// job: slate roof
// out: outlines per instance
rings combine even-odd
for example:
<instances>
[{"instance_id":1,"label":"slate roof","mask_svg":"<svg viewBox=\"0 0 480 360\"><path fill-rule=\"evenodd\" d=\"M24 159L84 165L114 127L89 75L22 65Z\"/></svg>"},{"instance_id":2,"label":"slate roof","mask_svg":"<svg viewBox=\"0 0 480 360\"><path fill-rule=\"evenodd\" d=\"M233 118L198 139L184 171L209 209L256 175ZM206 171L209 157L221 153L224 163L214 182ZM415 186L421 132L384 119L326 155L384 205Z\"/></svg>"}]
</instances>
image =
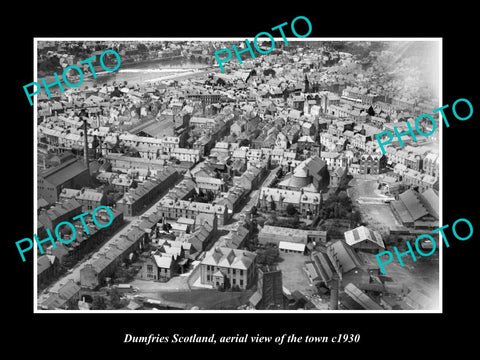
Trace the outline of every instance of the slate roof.
<instances>
[{"instance_id":1,"label":"slate roof","mask_svg":"<svg viewBox=\"0 0 480 360\"><path fill-rule=\"evenodd\" d=\"M47 170L38 175L42 177L47 181L53 185L58 186L75 177L87 170L83 163L83 160L72 159L56 167Z\"/></svg>"},{"instance_id":2,"label":"slate roof","mask_svg":"<svg viewBox=\"0 0 480 360\"><path fill-rule=\"evenodd\" d=\"M206 265L210 265L231 268L237 269L246 270L253 264L256 254L249 251L244 250L232 249L225 247L214 247L209 251L204 259L201 264Z\"/></svg>"},{"instance_id":3,"label":"slate roof","mask_svg":"<svg viewBox=\"0 0 480 360\"><path fill-rule=\"evenodd\" d=\"M363 241L369 241L373 243L382 248L385 248L385 246L381 236L378 232L370 229L364 226L361 226L354 229L344 232L344 236L346 241L348 245L352 246L359 243Z\"/></svg>"}]
</instances>

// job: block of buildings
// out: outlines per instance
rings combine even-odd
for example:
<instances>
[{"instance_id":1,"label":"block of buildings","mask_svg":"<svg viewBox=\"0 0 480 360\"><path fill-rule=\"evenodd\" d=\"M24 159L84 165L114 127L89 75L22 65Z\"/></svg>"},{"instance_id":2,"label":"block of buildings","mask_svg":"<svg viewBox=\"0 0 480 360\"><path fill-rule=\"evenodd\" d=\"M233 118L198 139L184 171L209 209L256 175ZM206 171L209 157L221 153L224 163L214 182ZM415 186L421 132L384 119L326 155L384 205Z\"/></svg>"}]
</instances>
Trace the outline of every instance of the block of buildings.
<instances>
[{"instance_id":1,"label":"block of buildings","mask_svg":"<svg viewBox=\"0 0 480 360\"><path fill-rule=\"evenodd\" d=\"M224 225L228 219L228 208L224 205L214 205L209 203L205 203L182 200L175 200L167 198L163 198L158 205L158 211L166 218L175 220L182 217L195 219L198 214L214 214L217 216L219 225Z\"/></svg>"},{"instance_id":2,"label":"block of buildings","mask_svg":"<svg viewBox=\"0 0 480 360\"><path fill-rule=\"evenodd\" d=\"M42 309L47 310L65 310L67 309L74 310L78 309L78 302L80 299L80 293L81 287L75 283L71 278L70 280L61 282L49 290L49 296L38 306Z\"/></svg>"},{"instance_id":3,"label":"block of buildings","mask_svg":"<svg viewBox=\"0 0 480 360\"><path fill-rule=\"evenodd\" d=\"M59 195L60 199L66 199L73 198L79 202L82 206L82 212L88 211L90 212L100 205L106 205L107 198L103 191L100 191L93 189L85 187L79 190L75 189L70 189L64 188Z\"/></svg>"},{"instance_id":4,"label":"block of buildings","mask_svg":"<svg viewBox=\"0 0 480 360\"><path fill-rule=\"evenodd\" d=\"M326 162L323 161L316 155L303 161L295 167L292 174L285 177L285 179L278 183L278 187L284 189L296 191L300 191L302 190L312 192L317 192L329 185L329 174Z\"/></svg>"},{"instance_id":5,"label":"block of buildings","mask_svg":"<svg viewBox=\"0 0 480 360\"><path fill-rule=\"evenodd\" d=\"M314 216L318 214L321 208L322 202L322 195L319 193L297 191L282 189L262 187L258 197L258 202L257 206L262 208L265 210L273 210L278 212L285 211L289 205L294 206L298 213L303 216L312 215Z\"/></svg>"},{"instance_id":6,"label":"block of buildings","mask_svg":"<svg viewBox=\"0 0 480 360\"><path fill-rule=\"evenodd\" d=\"M161 172L157 174L157 176L143 183L135 188L130 188L128 192L121 199L117 201L117 208L122 210L125 216L135 216L147 206L156 200L180 179L180 174L174 168L168 167Z\"/></svg>"},{"instance_id":7,"label":"block of buildings","mask_svg":"<svg viewBox=\"0 0 480 360\"><path fill-rule=\"evenodd\" d=\"M57 224L64 221L68 221L71 222L71 219L82 212L82 205L78 201L74 199L70 199L60 203L54 206L47 210L43 209L40 212L38 216L38 224L43 226L45 231L48 228L53 233ZM47 235L46 232L37 232L37 235L40 236Z\"/></svg>"},{"instance_id":8,"label":"block of buildings","mask_svg":"<svg viewBox=\"0 0 480 360\"><path fill-rule=\"evenodd\" d=\"M359 269L363 269L362 263L360 259L353 249L349 246L343 240L339 240L334 242L327 245L326 253L336 272L341 280L345 274L353 270Z\"/></svg>"},{"instance_id":9,"label":"block of buildings","mask_svg":"<svg viewBox=\"0 0 480 360\"><path fill-rule=\"evenodd\" d=\"M38 173L37 182L38 197L44 198L49 203L54 203L58 201L62 188L76 188L78 189L89 184L90 180L90 176L88 168L84 164L83 160L71 159L54 167Z\"/></svg>"},{"instance_id":10,"label":"block of buildings","mask_svg":"<svg viewBox=\"0 0 480 360\"><path fill-rule=\"evenodd\" d=\"M432 230L438 228L439 214L439 199L438 192L432 189L427 190L422 193L409 189L398 196L398 200L392 201L390 205L392 212L395 216L404 226L416 229Z\"/></svg>"}]
</instances>

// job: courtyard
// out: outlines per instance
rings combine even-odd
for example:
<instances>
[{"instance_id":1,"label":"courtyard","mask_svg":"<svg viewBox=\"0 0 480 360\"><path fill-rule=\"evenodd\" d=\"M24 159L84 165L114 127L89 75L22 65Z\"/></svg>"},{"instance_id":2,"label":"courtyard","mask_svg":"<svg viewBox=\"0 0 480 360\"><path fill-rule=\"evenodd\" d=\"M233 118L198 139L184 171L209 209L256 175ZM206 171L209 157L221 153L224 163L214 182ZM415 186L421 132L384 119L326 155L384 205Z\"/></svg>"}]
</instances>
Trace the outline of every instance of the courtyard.
<instances>
[{"instance_id":1,"label":"courtyard","mask_svg":"<svg viewBox=\"0 0 480 360\"><path fill-rule=\"evenodd\" d=\"M384 199L389 199L377 190L378 185L376 179L372 176L369 177L352 179L349 184L349 188L347 192L358 209L361 213L363 221L372 227L384 234L388 234L390 229L394 229L402 226L396 219L391 210L389 204L384 202Z\"/></svg>"},{"instance_id":2,"label":"courtyard","mask_svg":"<svg viewBox=\"0 0 480 360\"><path fill-rule=\"evenodd\" d=\"M280 252L279 258L278 267L282 272L282 276L283 286L291 292L297 290L306 295L310 295L317 292L316 291L315 287L311 285L307 276L303 269L305 262L310 260L309 257L302 254L290 253L284 253Z\"/></svg>"}]
</instances>

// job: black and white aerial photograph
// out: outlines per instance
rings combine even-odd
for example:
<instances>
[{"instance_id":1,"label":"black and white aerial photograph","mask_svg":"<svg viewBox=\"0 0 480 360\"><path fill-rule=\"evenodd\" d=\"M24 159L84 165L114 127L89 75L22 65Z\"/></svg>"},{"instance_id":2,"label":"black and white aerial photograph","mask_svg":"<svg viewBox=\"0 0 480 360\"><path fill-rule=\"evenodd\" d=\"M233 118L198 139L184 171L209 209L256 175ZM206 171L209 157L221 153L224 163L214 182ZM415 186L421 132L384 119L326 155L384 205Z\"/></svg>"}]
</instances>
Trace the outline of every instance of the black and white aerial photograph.
<instances>
[{"instance_id":1,"label":"black and white aerial photograph","mask_svg":"<svg viewBox=\"0 0 480 360\"><path fill-rule=\"evenodd\" d=\"M252 56L243 37L230 40L211 38L90 38L35 38L35 80L42 90L24 101L32 101L35 120L35 228L38 239L54 239L34 246L35 312L281 312L435 312L441 310L441 262L439 233L431 233L441 226L441 131L446 131L439 113L431 113L441 105L442 42L440 38L366 38L352 39L290 38L287 45L279 36L274 43L267 37L258 39L258 46L271 53ZM432 114L433 123L427 118L415 123L421 114ZM409 126L429 136L412 135ZM418 235L431 234L435 242L426 237L416 242ZM409 250L407 242L414 246L416 256ZM231 59L219 63L230 51Z\"/></svg>"},{"instance_id":2,"label":"black and white aerial photograph","mask_svg":"<svg viewBox=\"0 0 480 360\"><path fill-rule=\"evenodd\" d=\"M447 7L436 4L356 2L272 3L111 3L58 3L15 4L6 11L3 53L3 214L3 271L5 344L17 354L30 347L38 360L57 354L95 358L140 359L171 355L199 359L215 356L269 357L376 357L400 353L413 358L434 358L454 345L466 353L474 349L478 334L464 326L474 319L480 224L476 178L479 114L475 38L478 23L473 5L456 1Z\"/></svg>"}]
</instances>

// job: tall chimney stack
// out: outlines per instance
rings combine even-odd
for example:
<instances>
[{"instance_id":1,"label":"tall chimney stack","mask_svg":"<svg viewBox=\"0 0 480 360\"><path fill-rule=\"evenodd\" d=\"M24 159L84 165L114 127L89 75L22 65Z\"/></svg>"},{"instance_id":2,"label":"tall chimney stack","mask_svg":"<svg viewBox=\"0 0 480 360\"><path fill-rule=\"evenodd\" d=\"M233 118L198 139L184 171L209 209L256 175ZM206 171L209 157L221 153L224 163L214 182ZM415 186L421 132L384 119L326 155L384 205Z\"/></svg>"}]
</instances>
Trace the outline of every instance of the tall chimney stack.
<instances>
[{"instance_id":1,"label":"tall chimney stack","mask_svg":"<svg viewBox=\"0 0 480 360\"><path fill-rule=\"evenodd\" d=\"M338 308L338 291L339 283L338 285L339 280L338 276L335 272L332 279L332 283L330 289L330 310L337 310Z\"/></svg>"},{"instance_id":2,"label":"tall chimney stack","mask_svg":"<svg viewBox=\"0 0 480 360\"><path fill-rule=\"evenodd\" d=\"M84 164L89 171L88 151L87 125L87 121L85 118L83 121L84 139Z\"/></svg>"}]
</instances>

